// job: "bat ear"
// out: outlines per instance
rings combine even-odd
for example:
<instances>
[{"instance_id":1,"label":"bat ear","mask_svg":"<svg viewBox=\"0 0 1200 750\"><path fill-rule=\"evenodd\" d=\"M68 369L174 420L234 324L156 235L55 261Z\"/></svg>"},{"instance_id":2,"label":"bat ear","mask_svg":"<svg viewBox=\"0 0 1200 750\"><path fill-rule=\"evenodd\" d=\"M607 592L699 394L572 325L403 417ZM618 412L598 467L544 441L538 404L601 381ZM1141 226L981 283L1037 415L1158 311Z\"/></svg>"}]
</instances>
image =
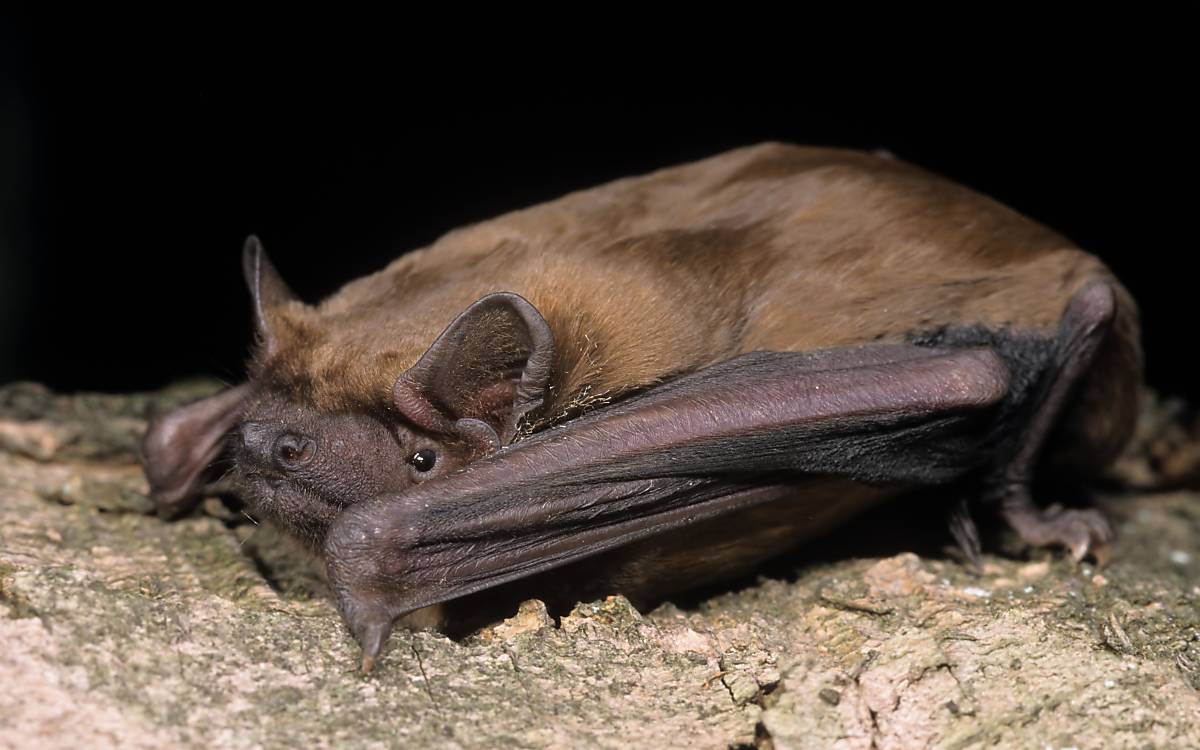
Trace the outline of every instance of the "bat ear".
<instances>
[{"instance_id":1,"label":"bat ear","mask_svg":"<svg viewBox=\"0 0 1200 750\"><path fill-rule=\"evenodd\" d=\"M272 329L270 315L272 308L297 298L280 276L269 260L257 236L251 234L245 241L243 251L243 270L252 298L256 330L267 354L273 354L277 351L279 342L278 337Z\"/></svg>"},{"instance_id":2,"label":"bat ear","mask_svg":"<svg viewBox=\"0 0 1200 750\"><path fill-rule=\"evenodd\" d=\"M142 442L142 458L152 497L160 515L169 518L187 510L202 490L208 466L221 454L227 433L240 421L250 386L243 384L194 403L180 407L160 415L152 420Z\"/></svg>"},{"instance_id":3,"label":"bat ear","mask_svg":"<svg viewBox=\"0 0 1200 750\"><path fill-rule=\"evenodd\" d=\"M544 404L554 353L554 337L546 321L531 303L516 294L503 292L487 295L471 305L450 324L415 365L398 378L393 389L394 403L406 419L423 429L441 433L455 433L472 440L505 444L512 441L521 419Z\"/></svg>"}]
</instances>

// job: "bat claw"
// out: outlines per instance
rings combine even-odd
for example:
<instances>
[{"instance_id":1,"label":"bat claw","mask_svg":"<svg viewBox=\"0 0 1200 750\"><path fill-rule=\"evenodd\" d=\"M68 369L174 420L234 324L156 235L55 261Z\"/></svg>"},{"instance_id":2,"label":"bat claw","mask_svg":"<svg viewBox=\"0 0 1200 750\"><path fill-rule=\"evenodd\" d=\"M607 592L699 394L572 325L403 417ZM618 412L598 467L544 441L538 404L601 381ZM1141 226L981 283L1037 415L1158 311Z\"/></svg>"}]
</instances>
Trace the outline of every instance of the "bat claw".
<instances>
[{"instance_id":1,"label":"bat claw","mask_svg":"<svg viewBox=\"0 0 1200 750\"><path fill-rule=\"evenodd\" d=\"M353 628L356 639L359 643L363 653L361 665L362 674L367 675L375 668L392 629L390 618L376 619L357 625Z\"/></svg>"},{"instance_id":2,"label":"bat claw","mask_svg":"<svg viewBox=\"0 0 1200 750\"><path fill-rule=\"evenodd\" d=\"M1064 509L1056 504L1044 510L1036 508L1024 493L1005 504L1002 513L1009 524L1026 543L1035 546L1062 546L1069 550L1072 560L1079 565L1086 557L1091 557L1102 567L1110 556L1110 543L1115 536L1111 526L1100 511L1093 509Z\"/></svg>"},{"instance_id":3,"label":"bat claw","mask_svg":"<svg viewBox=\"0 0 1200 750\"><path fill-rule=\"evenodd\" d=\"M365 675L371 673L379 663L397 617L410 610L397 605L396 599L404 592L389 583L379 567L379 560L363 553L371 548L361 541L371 536L352 512L362 506L353 506L342 513L327 535L325 555L329 583L334 592L338 609L349 630L361 648L361 672Z\"/></svg>"}]
</instances>

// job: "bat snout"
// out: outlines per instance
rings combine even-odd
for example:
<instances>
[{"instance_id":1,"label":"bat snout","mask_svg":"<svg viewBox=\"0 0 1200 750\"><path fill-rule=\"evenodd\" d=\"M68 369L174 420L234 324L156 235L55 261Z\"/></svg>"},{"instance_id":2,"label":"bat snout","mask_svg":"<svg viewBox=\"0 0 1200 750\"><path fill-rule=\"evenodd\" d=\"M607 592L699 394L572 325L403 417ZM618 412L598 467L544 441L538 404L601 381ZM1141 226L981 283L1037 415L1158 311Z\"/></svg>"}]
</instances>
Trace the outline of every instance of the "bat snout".
<instances>
[{"instance_id":1,"label":"bat snout","mask_svg":"<svg viewBox=\"0 0 1200 750\"><path fill-rule=\"evenodd\" d=\"M315 440L301 433L284 429L271 423L250 421L242 423L238 428L237 434L241 447L242 458L258 466L286 472L300 468L312 462L317 452L317 444Z\"/></svg>"}]
</instances>

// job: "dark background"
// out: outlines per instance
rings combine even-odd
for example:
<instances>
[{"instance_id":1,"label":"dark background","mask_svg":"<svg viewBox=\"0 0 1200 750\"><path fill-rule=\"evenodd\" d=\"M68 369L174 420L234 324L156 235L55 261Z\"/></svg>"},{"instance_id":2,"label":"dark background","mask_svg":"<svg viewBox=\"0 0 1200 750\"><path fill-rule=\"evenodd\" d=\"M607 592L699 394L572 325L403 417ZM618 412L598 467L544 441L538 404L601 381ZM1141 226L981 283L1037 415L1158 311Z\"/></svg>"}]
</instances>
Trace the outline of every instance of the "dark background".
<instances>
[{"instance_id":1,"label":"dark background","mask_svg":"<svg viewBox=\"0 0 1200 750\"><path fill-rule=\"evenodd\" d=\"M1169 59L1138 57L1138 64L1079 59L1060 68L1002 69L982 76L947 58L916 72L883 68L844 81L777 64L771 81L758 72L702 76L676 62L655 72L599 72L565 79L549 58L522 70L496 70L485 61L465 77L450 76L436 57L404 62L383 55L365 70L337 72L325 63L338 54L327 47L301 49L282 61L255 40L153 44L141 33L68 35L13 23L0 33L0 382L30 378L63 390L129 390L153 388L197 372L237 380L249 341L249 306L240 273L240 246L247 233L258 233L290 286L311 302L452 228L592 185L768 139L888 150L982 191L1057 229L1109 262L1142 304L1150 382L1198 400L1200 385L1189 371L1195 314L1192 260L1196 120L1184 107L1195 87ZM241 59L250 48L261 67Z\"/></svg>"}]
</instances>

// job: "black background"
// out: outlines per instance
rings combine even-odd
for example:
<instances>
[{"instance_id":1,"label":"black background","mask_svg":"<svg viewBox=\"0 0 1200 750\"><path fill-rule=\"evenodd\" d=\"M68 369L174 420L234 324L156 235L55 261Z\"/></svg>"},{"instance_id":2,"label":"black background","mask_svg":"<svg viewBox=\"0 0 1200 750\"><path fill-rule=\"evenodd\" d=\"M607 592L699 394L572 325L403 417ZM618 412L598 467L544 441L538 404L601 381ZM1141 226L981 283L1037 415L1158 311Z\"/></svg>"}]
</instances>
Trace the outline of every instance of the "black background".
<instances>
[{"instance_id":1,"label":"black background","mask_svg":"<svg viewBox=\"0 0 1200 750\"><path fill-rule=\"evenodd\" d=\"M1193 225L1196 120L1186 106L1195 85L1166 51L1101 60L1092 53L1053 67L1004 65L983 73L950 56L904 72L887 65L840 78L780 60L749 71L698 72L679 58L659 67L574 73L551 54L512 69L444 53L395 58L387 48L356 69L332 64L357 43L290 45L286 55L258 38L167 40L129 28L97 34L14 22L0 32L0 382L31 378L63 390L136 390L199 372L237 380L249 341L249 306L240 275L240 246L247 233L258 233L289 285L311 302L454 227L598 183L769 139L889 150L984 192L1057 229L1109 262L1142 305L1150 382L1165 390L1200 397L1190 364L1194 322ZM473 65L467 75L452 74L450 65Z\"/></svg>"}]
</instances>

